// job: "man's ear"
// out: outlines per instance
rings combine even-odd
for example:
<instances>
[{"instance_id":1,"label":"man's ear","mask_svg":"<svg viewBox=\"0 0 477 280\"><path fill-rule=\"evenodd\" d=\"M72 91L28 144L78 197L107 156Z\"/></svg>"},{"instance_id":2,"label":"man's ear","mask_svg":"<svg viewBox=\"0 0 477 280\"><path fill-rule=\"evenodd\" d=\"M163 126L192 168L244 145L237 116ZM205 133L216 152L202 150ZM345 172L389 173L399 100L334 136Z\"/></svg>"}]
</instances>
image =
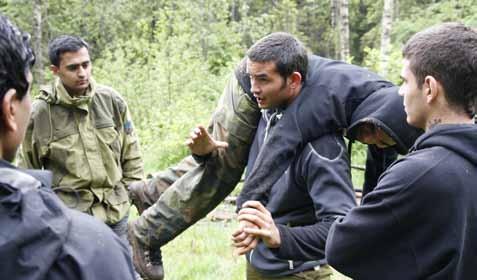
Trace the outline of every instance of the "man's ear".
<instances>
[{"instance_id":1,"label":"man's ear","mask_svg":"<svg viewBox=\"0 0 477 280\"><path fill-rule=\"evenodd\" d=\"M302 77L300 73L298 72L293 72L289 77L291 89L292 88L294 89L301 85L302 79Z\"/></svg>"},{"instance_id":2,"label":"man's ear","mask_svg":"<svg viewBox=\"0 0 477 280\"><path fill-rule=\"evenodd\" d=\"M13 131L17 129L17 125L15 121L16 108L15 106L16 90L14 89L9 89L5 94L1 104L2 112L2 116L1 120L3 123L1 127L7 131Z\"/></svg>"},{"instance_id":3,"label":"man's ear","mask_svg":"<svg viewBox=\"0 0 477 280\"><path fill-rule=\"evenodd\" d=\"M59 70L59 67L56 66L52 64L52 65L49 66L50 69L54 75L57 75Z\"/></svg>"},{"instance_id":4,"label":"man's ear","mask_svg":"<svg viewBox=\"0 0 477 280\"><path fill-rule=\"evenodd\" d=\"M423 88L424 94L425 94L427 103L431 103L431 102L435 101L441 92L442 87L441 87L439 82L432 76L426 76L424 80Z\"/></svg>"}]
</instances>

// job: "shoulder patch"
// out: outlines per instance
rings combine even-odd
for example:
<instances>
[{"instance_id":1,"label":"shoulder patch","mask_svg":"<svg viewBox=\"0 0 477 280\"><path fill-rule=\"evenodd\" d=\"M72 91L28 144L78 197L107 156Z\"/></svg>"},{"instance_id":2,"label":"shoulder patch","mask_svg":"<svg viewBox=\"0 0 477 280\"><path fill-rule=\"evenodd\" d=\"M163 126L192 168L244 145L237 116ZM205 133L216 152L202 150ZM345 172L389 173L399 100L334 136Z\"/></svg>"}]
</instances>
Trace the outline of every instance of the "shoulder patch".
<instances>
[{"instance_id":1,"label":"shoulder patch","mask_svg":"<svg viewBox=\"0 0 477 280\"><path fill-rule=\"evenodd\" d=\"M133 126L132 121L128 120L125 122L124 123L123 127L126 134L130 135L133 131Z\"/></svg>"}]
</instances>

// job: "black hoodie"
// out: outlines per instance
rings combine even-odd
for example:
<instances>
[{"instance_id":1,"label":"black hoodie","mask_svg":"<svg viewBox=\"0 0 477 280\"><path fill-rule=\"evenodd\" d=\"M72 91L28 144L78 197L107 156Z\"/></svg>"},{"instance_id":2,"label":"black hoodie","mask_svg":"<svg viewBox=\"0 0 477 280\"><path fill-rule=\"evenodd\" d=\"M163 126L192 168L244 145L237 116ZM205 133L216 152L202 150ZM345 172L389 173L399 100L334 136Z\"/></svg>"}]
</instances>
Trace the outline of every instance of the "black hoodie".
<instances>
[{"instance_id":1,"label":"black hoodie","mask_svg":"<svg viewBox=\"0 0 477 280\"><path fill-rule=\"evenodd\" d=\"M393 86L394 87L384 88L379 90L367 97L353 112L348 130L347 137L351 140L355 140L357 135L357 131L360 124L364 122L371 122L379 127L396 142L395 149L401 154L406 154L415 141L423 132L421 129L414 128L408 124L406 120L407 116L404 110L403 101L403 97L398 94L399 87Z\"/></svg>"},{"instance_id":2,"label":"black hoodie","mask_svg":"<svg viewBox=\"0 0 477 280\"><path fill-rule=\"evenodd\" d=\"M43 171L21 171L4 160L0 160L0 276L4 279L14 280L18 279L46 279L50 280L71 279L134 279L134 272L127 246L103 223L88 215L67 208L52 191L49 187L51 180L51 173Z\"/></svg>"},{"instance_id":3,"label":"black hoodie","mask_svg":"<svg viewBox=\"0 0 477 280\"><path fill-rule=\"evenodd\" d=\"M297 98L286 108L280 121L277 126L270 134L255 163L254 167L244 185L242 193L237 202L239 209L242 203L248 200L260 200L266 204L268 192L273 185L280 177L294 158L296 154L300 154L305 144L326 134L350 127L359 118L352 115L362 111L364 115L368 115L372 112L368 107L383 113L387 113L387 94L392 91L397 96L397 87L375 74L363 68L342 62L328 59L312 55L309 59L309 64L306 82ZM402 106L396 107L397 115L394 120L389 118L389 126L397 123L404 128L410 128L406 123L404 110ZM401 153L409 148L416 136L406 137L401 142ZM376 100L370 101L366 106L361 106L362 102L376 94ZM398 100L392 97L390 103L394 103Z\"/></svg>"},{"instance_id":4,"label":"black hoodie","mask_svg":"<svg viewBox=\"0 0 477 280\"><path fill-rule=\"evenodd\" d=\"M477 189L474 184L477 180L477 125L438 125L418 138L410 154L394 163L381 177L375 190L364 197L363 204L353 210L345 217L334 224L329 233L326 249L328 263L341 272L355 279L407 279L441 279L450 280L475 279L477 271Z\"/></svg>"},{"instance_id":5,"label":"black hoodie","mask_svg":"<svg viewBox=\"0 0 477 280\"><path fill-rule=\"evenodd\" d=\"M403 97L398 94L398 87L390 87L381 89L372 94L361 103L356 109L351 118L351 124L347 130L347 137L351 140L349 146L356 138L359 126L365 122L370 122L379 127L390 136L391 136L396 143L394 146L383 149L373 145L368 145L365 174L363 189L363 196L373 190L377 183L379 177L387 168L393 162L397 159L397 153L406 154L415 141L423 132L422 130L409 126L406 121L406 115L403 104Z\"/></svg>"}]
</instances>

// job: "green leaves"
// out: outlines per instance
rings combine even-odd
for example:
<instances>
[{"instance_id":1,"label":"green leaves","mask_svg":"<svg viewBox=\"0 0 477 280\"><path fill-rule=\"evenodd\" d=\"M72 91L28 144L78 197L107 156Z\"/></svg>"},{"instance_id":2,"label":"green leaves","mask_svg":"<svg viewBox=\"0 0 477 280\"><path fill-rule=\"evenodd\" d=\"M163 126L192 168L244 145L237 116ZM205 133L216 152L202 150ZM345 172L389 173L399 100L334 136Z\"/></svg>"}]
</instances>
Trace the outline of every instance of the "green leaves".
<instances>
[{"instance_id":1,"label":"green leaves","mask_svg":"<svg viewBox=\"0 0 477 280\"><path fill-rule=\"evenodd\" d=\"M152 170L167 166L188 153L183 143L191 128L199 123L207 124L227 77L248 48L258 39L274 31L287 31L296 35L315 53L327 57L336 58L338 30L331 26L330 0L185 0L181 1L171 0L103 0L42 0L43 17L42 44L45 66L49 65L46 54L47 44L50 39L61 34L72 34L80 36L90 43L95 76L98 81L113 87L123 95L129 104L141 142L148 169ZM392 49L389 61L388 79L397 83L401 60L401 45L414 33L428 26L445 21L460 21L477 26L477 7L474 0L453 1L449 0L400 0L395 8L395 16L392 32ZM379 62L380 32L383 0L349 0L350 42L352 62L379 72L380 68ZM0 10L24 30L32 32L32 1L22 0L0 0ZM43 70L49 74L47 67Z\"/></svg>"}]
</instances>

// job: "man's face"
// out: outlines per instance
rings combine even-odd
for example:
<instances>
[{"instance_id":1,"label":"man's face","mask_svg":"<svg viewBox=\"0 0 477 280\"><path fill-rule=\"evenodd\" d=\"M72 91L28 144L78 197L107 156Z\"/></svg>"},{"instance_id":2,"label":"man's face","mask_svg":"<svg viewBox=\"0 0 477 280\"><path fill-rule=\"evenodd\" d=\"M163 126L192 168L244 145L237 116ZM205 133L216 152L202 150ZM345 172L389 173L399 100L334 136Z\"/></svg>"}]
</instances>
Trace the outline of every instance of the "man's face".
<instances>
[{"instance_id":1,"label":"man's face","mask_svg":"<svg viewBox=\"0 0 477 280\"><path fill-rule=\"evenodd\" d=\"M251 90L258 102L258 106L262 109L267 109L281 107L287 105L292 101L292 97L289 82L288 84L288 79L284 79L278 72L274 62L254 62L250 60L247 60L247 71L250 77L251 83Z\"/></svg>"},{"instance_id":2,"label":"man's face","mask_svg":"<svg viewBox=\"0 0 477 280\"><path fill-rule=\"evenodd\" d=\"M371 123L364 123L359 126L357 136L356 135L357 140L365 144L373 144L380 148L384 148L396 145L396 143L393 138L392 138L379 127Z\"/></svg>"},{"instance_id":3,"label":"man's face","mask_svg":"<svg viewBox=\"0 0 477 280\"><path fill-rule=\"evenodd\" d=\"M19 99L17 95L13 94L11 98L8 98L9 106L12 110L9 110L9 115L5 121L9 121L8 128L2 136L2 143L4 144L1 151L3 159L10 161L14 160L17 149L23 140L25 135L26 129L28 125L29 120L31 111L31 107L30 88L32 81L32 76L31 72L27 72L27 80L29 85L27 92L23 98Z\"/></svg>"},{"instance_id":4,"label":"man's face","mask_svg":"<svg viewBox=\"0 0 477 280\"><path fill-rule=\"evenodd\" d=\"M399 90L399 94L404 97L404 105L405 111L407 115L407 122L411 125L420 128L425 129L426 123L427 106L425 95L423 91L428 90L423 87L419 89L415 75L412 72L410 68L410 63L408 59L404 59L401 74L402 84Z\"/></svg>"},{"instance_id":5,"label":"man's face","mask_svg":"<svg viewBox=\"0 0 477 280\"><path fill-rule=\"evenodd\" d=\"M76 96L83 95L89 86L89 80L91 76L92 65L91 64L88 50L84 47L75 52L66 52L60 55L60 63L59 67L51 66L53 73L58 76L61 80L66 89L71 96Z\"/></svg>"}]
</instances>

